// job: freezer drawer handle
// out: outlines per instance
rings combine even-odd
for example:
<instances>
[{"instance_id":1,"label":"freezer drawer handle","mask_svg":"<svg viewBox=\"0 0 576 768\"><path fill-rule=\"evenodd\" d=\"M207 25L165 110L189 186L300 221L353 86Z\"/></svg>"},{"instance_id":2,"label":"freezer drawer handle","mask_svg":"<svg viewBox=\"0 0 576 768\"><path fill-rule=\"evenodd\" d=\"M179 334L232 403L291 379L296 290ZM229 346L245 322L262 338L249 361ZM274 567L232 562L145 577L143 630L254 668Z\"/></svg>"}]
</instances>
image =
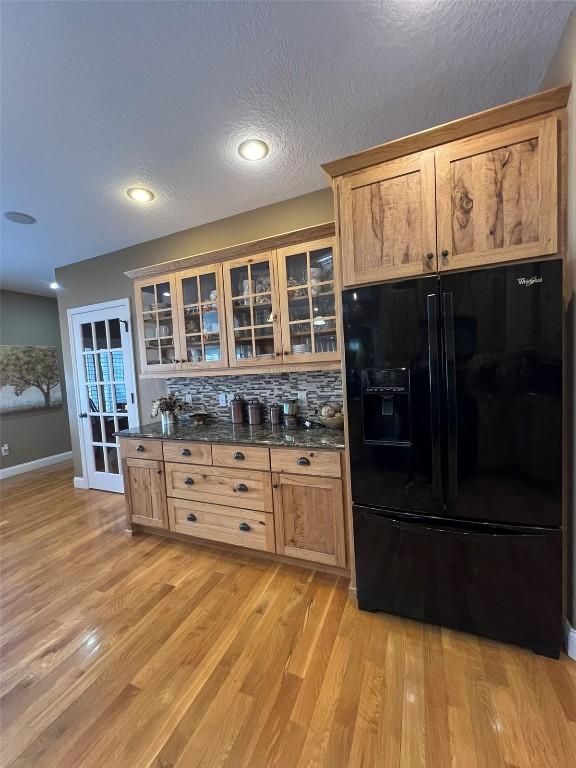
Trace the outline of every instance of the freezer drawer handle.
<instances>
[{"instance_id":1,"label":"freezer drawer handle","mask_svg":"<svg viewBox=\"0 0 576 768\"><path fill-rule=\"evenodd\" d=\"M519 532L507 529L499 530L492 528L486 531L476 530L468 530L460 528L456 528L437 526L422 525L418 523L401 521L393 518L386 518L388 522L395 527L415 533L419 532L429 535L433 535L437 533L446 534L450 534L456 536L463 536L467 538L530 538L546 536L546 532L536 530L533 532L523 530Z\"/></svg>"}]
</instances>

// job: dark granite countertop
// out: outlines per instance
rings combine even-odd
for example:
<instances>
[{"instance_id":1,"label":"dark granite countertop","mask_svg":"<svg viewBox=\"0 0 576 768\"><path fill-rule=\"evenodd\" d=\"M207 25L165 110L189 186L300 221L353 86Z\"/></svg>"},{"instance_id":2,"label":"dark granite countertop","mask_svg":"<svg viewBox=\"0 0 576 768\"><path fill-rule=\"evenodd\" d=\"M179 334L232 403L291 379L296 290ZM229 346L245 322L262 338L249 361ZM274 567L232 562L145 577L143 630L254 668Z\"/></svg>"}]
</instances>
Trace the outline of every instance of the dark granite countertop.
<instances>
[{"instance_id":1,"label":"dark granite countertop","mask_svg":"<svg viewBox=\"0 0 576 768\"><path fill-rule=\"evenodd\" d=\"M297 447L302 448L340 450L344 449L344 435L343 431L321 427L308 429L302 428L289 430L282 427L273 427L269 423L256 426L244 425L234 425L230 422L217 421L200 426L195 426L184 420L173 427L165 428L158 422L123 430L115 434L122 438L140 438L193 441L215 443L235 443L265 445L275 447Z\"/></svg>"}]
</instances>

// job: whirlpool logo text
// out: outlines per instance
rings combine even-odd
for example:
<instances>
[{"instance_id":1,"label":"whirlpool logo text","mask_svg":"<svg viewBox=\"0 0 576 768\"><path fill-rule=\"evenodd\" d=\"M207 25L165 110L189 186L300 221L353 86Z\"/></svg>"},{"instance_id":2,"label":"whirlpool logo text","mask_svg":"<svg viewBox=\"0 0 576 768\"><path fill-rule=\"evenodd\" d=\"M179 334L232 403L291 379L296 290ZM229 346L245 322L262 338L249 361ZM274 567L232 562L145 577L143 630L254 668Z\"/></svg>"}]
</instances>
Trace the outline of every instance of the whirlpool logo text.
<instances>
[{"instance_id":1,"label":"whirlpool logo text","mask_svg":"<svg viewBox=\"0 0 576 768\"><path fill-rule=\"evenodd\" d=\"M543 278L534 276L532 277L523 277L517 278L518 284L522 286L528 287L537 284L542 283Z\"/></svg>"}]
</instances>

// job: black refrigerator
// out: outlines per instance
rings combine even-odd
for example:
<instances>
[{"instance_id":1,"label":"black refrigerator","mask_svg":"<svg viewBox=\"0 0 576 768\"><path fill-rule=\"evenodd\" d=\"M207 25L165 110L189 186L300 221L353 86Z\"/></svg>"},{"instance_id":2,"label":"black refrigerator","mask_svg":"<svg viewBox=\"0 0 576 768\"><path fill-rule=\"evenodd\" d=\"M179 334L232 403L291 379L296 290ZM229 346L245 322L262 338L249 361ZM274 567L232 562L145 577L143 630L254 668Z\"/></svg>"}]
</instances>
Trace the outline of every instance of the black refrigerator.
<instances>
[{"instance_id":1,"label":"black refrigerator","mask_svg":"<svg viewBox=\"0 0 576 768\"><path fill-rule=\"evenodd\" d=\"M525 646L545 655L558 656L562 634L562 264L557 259L428 276L343 291L343 307L349 440L358 605L363 610L383 611Z\"/></svg>"}]
</instances>

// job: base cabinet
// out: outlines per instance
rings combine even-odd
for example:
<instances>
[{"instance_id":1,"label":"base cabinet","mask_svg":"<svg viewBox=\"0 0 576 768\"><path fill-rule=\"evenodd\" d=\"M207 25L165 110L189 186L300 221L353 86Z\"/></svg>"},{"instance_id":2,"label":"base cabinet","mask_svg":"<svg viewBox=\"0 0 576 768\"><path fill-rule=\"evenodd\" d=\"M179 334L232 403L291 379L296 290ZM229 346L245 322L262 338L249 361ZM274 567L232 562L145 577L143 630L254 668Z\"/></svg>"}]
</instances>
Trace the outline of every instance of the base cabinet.
<instances>
[{"instance_id":1,"label":"base cabinet","mask_svg":"<svg viewBox=\"0 0 576 768\"><path fill-rule=\"evenodd\" d=\"M342 567L346 565L344 521L342 494L342 484L340 479L275 473L273 477L274 509L276 540L276 551L280 554L330 565Z\"/></svg>"},{"instance_id":2,"label":"base cabinet","mask_svg":"<svg viewBox=\"0 0 576 768\"><path fill-rule=\"evenodd\" d=\"M167 528L167 502L164 475L164 462L157 460L136 459L126 458L124 462L124 480L129 522L160 528Z\"/></svg>"},{"instance_id":3,"label":"base cabinet","mask_svg":"<svg viewBox=\"0 0 576 768\"><path fill-rule=\"evenodd\" d=\"M246 446L195 444L191 442L123 439L121 443L128 522L149 528L164 529L176 534L268 552L331 567L345 568L347 564L345 522L340 452Z\"/></svg>"}]
</instances>

